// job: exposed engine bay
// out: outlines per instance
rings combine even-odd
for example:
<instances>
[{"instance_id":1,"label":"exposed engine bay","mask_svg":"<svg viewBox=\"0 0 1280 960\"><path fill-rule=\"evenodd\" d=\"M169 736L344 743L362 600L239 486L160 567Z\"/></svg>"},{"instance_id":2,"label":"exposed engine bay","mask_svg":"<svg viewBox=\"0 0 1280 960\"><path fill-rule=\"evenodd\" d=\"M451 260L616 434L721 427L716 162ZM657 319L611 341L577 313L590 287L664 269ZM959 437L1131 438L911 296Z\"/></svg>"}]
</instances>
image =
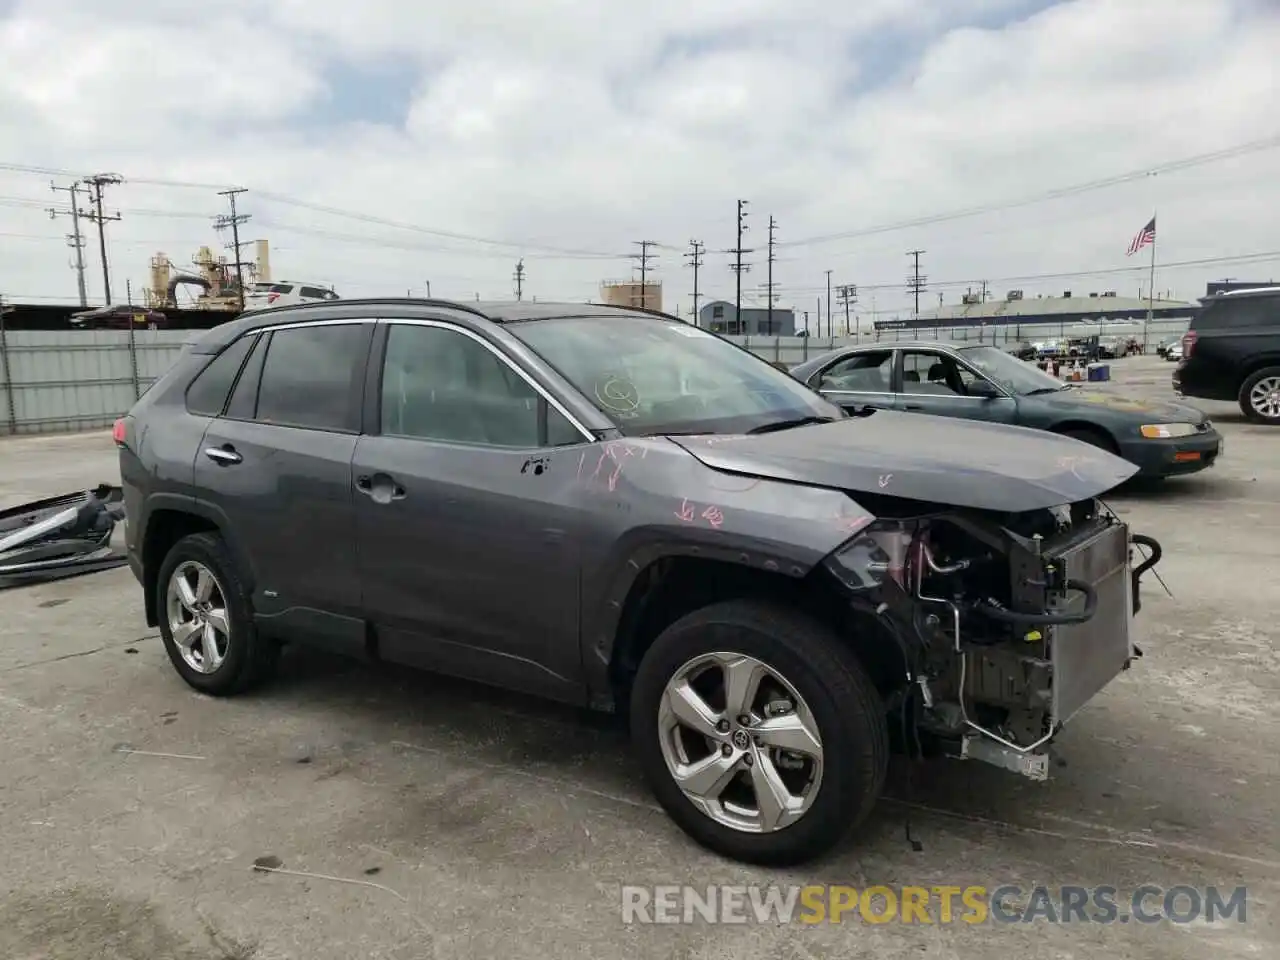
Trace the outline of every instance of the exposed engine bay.
<instances>
[{"instance_id":1,"label":"exposed engine bay","mask_svg":"<svg viewBox=\"0 0 1280 960\"><path fill-rule=\"evenodd\" d=\"M1160 561L1160 544L1148 537L1133 534L1100 500L1090 499L1053 508L1010 514L942 508L924 515L877 519L827 560L827 566L855 596L855 607L877 618L897 642L906 673L896 705L918 746L927 741L943 754L988 762L1038 780L1049 777L1049 745L1065 723L1141 653L1130 641L1130 621L1140 608L1140 578Z\"/></svg>"}]
</instances>

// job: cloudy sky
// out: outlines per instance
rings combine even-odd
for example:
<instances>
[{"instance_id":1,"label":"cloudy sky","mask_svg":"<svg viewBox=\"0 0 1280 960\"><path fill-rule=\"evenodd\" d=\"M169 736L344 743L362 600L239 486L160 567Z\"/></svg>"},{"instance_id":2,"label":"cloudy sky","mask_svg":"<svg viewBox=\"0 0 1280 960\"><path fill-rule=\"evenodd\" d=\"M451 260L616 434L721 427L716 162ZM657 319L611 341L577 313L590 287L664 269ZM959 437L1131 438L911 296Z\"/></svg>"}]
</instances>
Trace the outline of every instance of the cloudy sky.
<instances>
[{"instance_id":1,"label":"cloudy sky","mask_svg":"<svg viewBox=\"0 0 1280 960\"><path fill-rule=\"evenodd\" d=\"M747 291L764 283L768 217L777 218L775 278L782 303L817 312L828 281L859 284L858 312L889 314L906 306L907 250L925 249L926 303L955 302L970 284L1057 294L1109 289L1137 295L1146 257L1125 258L1126 244L1155 210L1159 215L1158 290L1194 298L1208 279L1280 277L1280 0L651 0L646 4L601 0L225 0L212 6L177 0L0 0L0 290L9 300L73 301L76 287L63 237L71 223L44 210L67 202L49 183L109 170L127 181L108 190L109 251L114 293L147 285L147 259L160 249L183 265L199 245L229 242L210 225L226 206L217 189L242 185L243 239L270 239L275 276L332 283L342 296L419 293L462 298L511 296L514 263L524 257L527 297L591 300L601 280L632 276L637 240L653 240L667 307L688 312L693 273L682 264L691 238L706 244L702 292L732 298L736 201L749 199ZM87 248L90 298L103 296L96 244Z\"/></svg>"}]
</instances>

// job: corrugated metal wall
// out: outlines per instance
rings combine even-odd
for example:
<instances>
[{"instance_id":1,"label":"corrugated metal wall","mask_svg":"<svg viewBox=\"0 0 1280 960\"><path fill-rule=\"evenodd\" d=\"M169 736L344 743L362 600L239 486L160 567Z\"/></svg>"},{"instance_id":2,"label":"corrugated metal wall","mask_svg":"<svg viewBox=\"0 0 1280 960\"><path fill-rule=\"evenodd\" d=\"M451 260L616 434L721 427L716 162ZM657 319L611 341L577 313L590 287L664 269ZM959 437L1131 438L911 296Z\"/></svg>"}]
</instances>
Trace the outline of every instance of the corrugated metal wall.
<instances>
[{"instance_id":1,"label":"corrugated metal wall","mask_svg":"<svg viewBox=\"0 0 1280 960\"><path fill-rule=\"evenodd\" d=\"M201 333L197 330L69 331L12 330L4 332L0 361L0 434L72 431L108 427L133 404L137 397L179 357L184 343Z\"/></svg>"}]
</instances>

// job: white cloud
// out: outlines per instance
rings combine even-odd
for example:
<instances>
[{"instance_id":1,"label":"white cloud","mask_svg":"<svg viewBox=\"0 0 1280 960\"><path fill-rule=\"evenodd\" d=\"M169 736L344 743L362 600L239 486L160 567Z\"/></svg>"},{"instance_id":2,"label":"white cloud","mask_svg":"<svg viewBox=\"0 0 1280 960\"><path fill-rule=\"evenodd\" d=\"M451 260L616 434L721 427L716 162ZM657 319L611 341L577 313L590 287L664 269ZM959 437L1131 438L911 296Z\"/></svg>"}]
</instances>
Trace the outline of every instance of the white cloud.
<instances>
[{"instance_id":1,"label":"white cloud","mask_svg":"<svg viewBox=\"0 0 1280 960\"><path fill-rule=\"evenodd\" d=\"M27 0L0 21L0 162L247 186L248 234L272 239L276 273L333 282L347 296L420 291L428 278L437 296L507 296L515 258L525 253L529 290L544 299L592 297L598 280L628 275L634 240L657 239L669 303L687 308L691 278L680 253L690 236L707 242L703 292L727 293L736 199L752 200L750 286L764 280L765 223L775 214L780 241L836 233L1012 199L1277 133L1280 9L1263 0L1068 0L1034 13L1032 0L872 0L856 5L827 0L658 0L647 7L597 0L409 4L403 0L230 0L211 17L192 18L189 4L120 0L106 21L90 0ZM774 278L804 310L825 290L825 269L876 294L881 309L902 306L907 248L926 248L926 271L934 281L1030 274L1136 266L1122 255L1130 235L1158 208L1161 260L1186 260L1280 249L1268 211L1280 201L1280 151L1270 151L1047 203L819 245L780 248ZM208 225L225 203L213 190L167 188L130 181L108 195L125 219L109 227L116 288L145 285L147 257L159 248L183 263L199 245L220 243ZM0 293L71 297L76 286L58 239L70 224L48 220L48 178L0 172ZM325 119L326 104L341 101L349 118L362 98L395 98L385 85L353 89L362 68L390 64L415 81L392 101L400 126ZM268 191L446 232L529 242L526 248L466 243L269 202ZM1209 277L1280 274L1276 263L1166 271L1160 285L1194 297ZM1145 278L1135 275L1015 284L1050 293L1068 287L1134 290ZM544 259L544 247L617 253L612 260ZM92 255L91 290L102 289Z\"/></svg>"}]
</instances>

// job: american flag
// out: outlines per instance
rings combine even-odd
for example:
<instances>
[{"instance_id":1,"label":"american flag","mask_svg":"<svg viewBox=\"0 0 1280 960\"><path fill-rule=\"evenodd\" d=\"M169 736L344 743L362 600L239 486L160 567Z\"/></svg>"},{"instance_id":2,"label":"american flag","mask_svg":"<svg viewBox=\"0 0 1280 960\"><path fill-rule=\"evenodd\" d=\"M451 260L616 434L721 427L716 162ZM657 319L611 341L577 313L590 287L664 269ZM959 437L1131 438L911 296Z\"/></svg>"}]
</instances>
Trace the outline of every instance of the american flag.
<instances>
[{"instance_id":1,"label":"american flag","mask_svg":"<svg viewBox=\"0 0 1280 960\"><path fill-rule=\"evenodd\" d=\"M1139 251L1148 244L1153 244L1155 240L1156 228L1156 218L1153 216L1149 223L1134 237L1129 246L1127 251L1126 256L1131 256Z\"/></svg>"}]
</instances>

